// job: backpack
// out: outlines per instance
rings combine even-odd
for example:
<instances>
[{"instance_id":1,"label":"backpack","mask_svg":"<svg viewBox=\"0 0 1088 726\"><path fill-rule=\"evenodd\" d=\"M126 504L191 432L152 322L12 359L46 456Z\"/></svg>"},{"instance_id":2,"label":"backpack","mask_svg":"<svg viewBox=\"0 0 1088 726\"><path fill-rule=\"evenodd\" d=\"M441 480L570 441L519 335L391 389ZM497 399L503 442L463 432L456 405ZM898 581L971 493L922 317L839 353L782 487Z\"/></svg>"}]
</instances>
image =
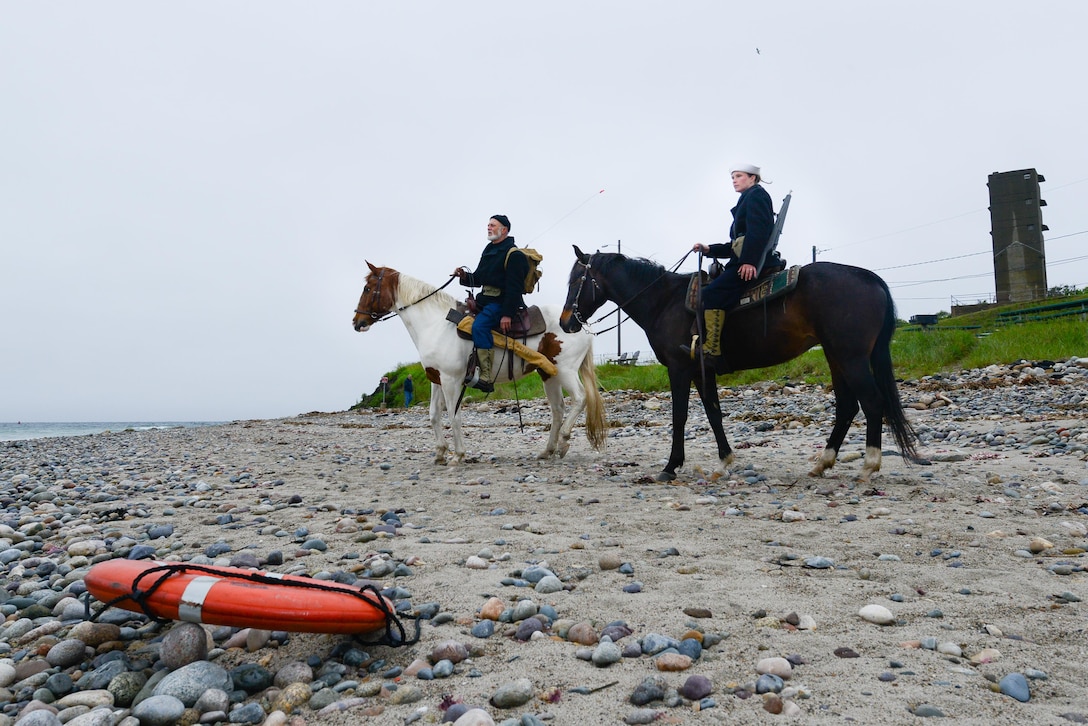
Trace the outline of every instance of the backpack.
<instances>
[{"instance_id":1,"label":"backpack","mask_svg":"<svg viewBox=\"0 0 1088 726\"><path fill-rule=\"evenodd\" d=\"M523 294L531 293L536 287L542 275L542 271L539 266L543 258L542 254L536 250L528 247L520 248L515 246L507 252L506 259L504 263L504 268L508 263L510 255L515 251L522 253L525 257L529 265L529 269L524 282L523 289Z\"/></svg>"}]
</instances>

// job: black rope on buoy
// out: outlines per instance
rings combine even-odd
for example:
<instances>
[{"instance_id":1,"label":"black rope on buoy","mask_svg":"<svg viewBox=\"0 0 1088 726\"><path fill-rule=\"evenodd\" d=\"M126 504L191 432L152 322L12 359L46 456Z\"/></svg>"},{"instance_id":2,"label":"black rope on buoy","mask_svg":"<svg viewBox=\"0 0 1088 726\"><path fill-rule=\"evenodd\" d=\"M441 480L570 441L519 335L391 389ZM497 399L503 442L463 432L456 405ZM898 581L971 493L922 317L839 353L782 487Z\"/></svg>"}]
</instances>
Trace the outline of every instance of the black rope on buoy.
<instances>
[{"instance_id":1,"label":"black rope on buoy","mask_svg":"<svg viewBox=\"0 0 1088 726\"><path fill-rule=\"evenodd\" d=\"M278 578L266 575L258 571L225 574L214 567L179 563L162 565L145 570L134 579L131 593L124 593L104 603L104 607L89 619L94 623L106 609L126 600L136 603L148 618L159 623L169 623L170 619L157 616L149 610L147 599L171 577L189 571L224 578L235 578L263 584L294 587L350 595L361 599L369 605L376 608L385 616L385 631L381 639L367 642L398 647L417 643L420 637L421 626L419 616L415 618L415 635L410 640L402 620L388 604L378 588L371 584L358 586L358 590L347 590L316 580L310 581ZM154 580L147 589L140 590L141 579L156 575ZM89 600L84 604L89 612ZM359 634L353 634L359 640Z\"/></svg>"}]
</instances>

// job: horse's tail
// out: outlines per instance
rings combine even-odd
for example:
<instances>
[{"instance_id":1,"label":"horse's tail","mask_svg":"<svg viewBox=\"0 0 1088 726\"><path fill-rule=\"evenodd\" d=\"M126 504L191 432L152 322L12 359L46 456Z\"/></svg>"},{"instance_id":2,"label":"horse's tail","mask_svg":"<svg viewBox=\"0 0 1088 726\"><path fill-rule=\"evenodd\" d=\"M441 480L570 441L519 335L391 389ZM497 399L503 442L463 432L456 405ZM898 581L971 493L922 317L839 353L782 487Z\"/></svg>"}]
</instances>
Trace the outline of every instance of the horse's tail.
<instances>
[{"instance_id":1,"label":"horse's tail","mask_svg":"<svg viewBox=\"0 0 1088 726\"><path fill-rule=\"evenodd\" d=\"M874 275L883 289L887 300L883 323L870 358L871 366L876 383L884 403L884 416L902 453L905 458L916 459L918 455L915 446L917 434L905 415L896 383L891 355L890 343L896 328L896 313L893 299L886 283L878 276Z\"/></svg>"},{"instance_id":2,"label":"horse's tail","mask_svg":"<svg viewBox=\"0 0 1088 726\"><path fill-rule=\"evenodd\" d=\"M593 347L591 342L581 363L579 371L584 390L586 403L585 413L586 419L586 432L587 438L593 448L598 451L602 450L607 436L607 423L605 417L603 400L600 394L593 351Z\"/></svg>"}]
</instances>

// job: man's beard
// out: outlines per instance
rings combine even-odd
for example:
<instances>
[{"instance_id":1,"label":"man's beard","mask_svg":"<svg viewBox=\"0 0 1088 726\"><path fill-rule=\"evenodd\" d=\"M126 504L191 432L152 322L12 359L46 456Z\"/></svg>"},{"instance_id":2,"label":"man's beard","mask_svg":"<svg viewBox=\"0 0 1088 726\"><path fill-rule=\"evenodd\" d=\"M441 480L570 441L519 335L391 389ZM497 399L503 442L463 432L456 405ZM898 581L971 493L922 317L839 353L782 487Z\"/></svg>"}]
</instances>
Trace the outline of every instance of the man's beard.
<instances>
[{"instance_id":1,"label":"man's beard","mask_svg":"<svg viewBox=\"0 0 1088 726\"><path fill-rule=\"evenodd\" d=\"M500 238L502 234L495 232L497 233L491 233L487 234L487 238L490 242L494 242Z\"/></svg>"}]
</instances>

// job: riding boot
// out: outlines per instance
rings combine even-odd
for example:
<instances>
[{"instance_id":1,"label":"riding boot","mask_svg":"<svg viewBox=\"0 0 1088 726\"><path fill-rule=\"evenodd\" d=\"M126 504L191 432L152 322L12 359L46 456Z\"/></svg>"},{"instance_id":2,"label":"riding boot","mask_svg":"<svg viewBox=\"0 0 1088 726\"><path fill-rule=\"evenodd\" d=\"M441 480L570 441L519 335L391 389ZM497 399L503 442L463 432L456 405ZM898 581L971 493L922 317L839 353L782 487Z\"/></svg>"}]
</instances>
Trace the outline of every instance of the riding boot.
<instances>
[{"instance_id":1,"label":"riding boot","mask_svg":"<svg viewBox=\"0 0 1088 726\"><path fill-rule=\"evenodd\" d=\"M704 309L704 321L706 332L706 338L703 345L704 356L720 357L721 353L721 338L725 317L725 310L715 309Z\"/></svg>"},{"instance_id":2,"label":"riding boot","mask_svg":"<svg viewBox=\"0 0 1088 726\"><path fill-rule=\"evenodd\" d=\"M494 391L492 372L493 364L493 349L483 349L477 348L475 352L479 365L477 369L476 381L470 382L471 386L485 393L489 393Z\"/></svg>"},{"instance_id":3,"label":"riding boot","mask_svg":"<svg viewBox=\"0 0 1088 726\"><path fill-rule=\"evenodd\" d=\"M703 356L717 367L721 357L721 335L724 323L725 311L720 309L703 309L705 339L702 346ZM693 336L690 345L680 345L681 349L688 353L693 361L698 357L699 336Z\"/></svg>"}]
</instances>

